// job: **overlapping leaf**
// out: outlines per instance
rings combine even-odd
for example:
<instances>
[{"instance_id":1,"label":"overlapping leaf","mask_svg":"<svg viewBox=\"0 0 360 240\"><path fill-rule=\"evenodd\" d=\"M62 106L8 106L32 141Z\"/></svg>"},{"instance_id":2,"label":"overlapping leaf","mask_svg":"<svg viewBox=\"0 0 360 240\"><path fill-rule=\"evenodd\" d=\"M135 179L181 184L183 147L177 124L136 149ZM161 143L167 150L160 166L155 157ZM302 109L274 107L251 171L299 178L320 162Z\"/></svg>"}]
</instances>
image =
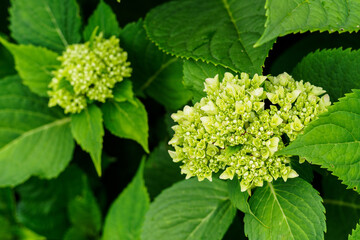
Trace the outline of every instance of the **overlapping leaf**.
<instances>
[{"instance_id":1,"label":"overlapping leaf","mask_svg":"<svg viewBox=\"0 0 360 240\"><path fill-rule=\"evenodd\" d=\"M298 80L303 79L304 81L308 81L317 86L323 87L330 95L332 102L336 102L338 98L343 97L347 93L351 92L351 89L360 89L360 68L358 67L360 64L360 50L354 50L348 49L344 50L340 49L333 49L331 50L326 50L318 51L309 54L297 65L293 71L293 77Z\"/></svg>"},{"instance_id":2,"label":"overlapping leaf","mask_svg":"<svg viewBox=\"0 0 360 240\"><path fill-rule=\"evenodd\" d=\"M122 30L120 37L121 41L120 44L129 54L129 60L133 69L133 73L131 78L134 85L135 92L139 94L145 93L163 105L170 110L176 110L181 107L189 101L191 97L190 93L184 86L182 82L182 61L172 56L167 55L159 50L154 44L147 39L145 31L143 27L143 21L139 20L138 22L129 24Z\"/></svg>"},{"instance_id":3,"label":"overlapping leaf","mask_svg":"<svg viewBox=\"0 0 360 240\"><path fill-rule=\"evenodd\" d=\"M142 161L136 175L131 182L113 203L106 218L106 223L105 221L103 240L135 240L140 239L141 232L146 213L149 207L150 200L146 190L143 176L144 166L144 161Z\"/></svg>"},{"instance_id":4,"label":"overlapping leaf","mask_svg":"<svg viewBox=\"0 0 360 240\"><path fill-rule=\"evenodd\" d=\"M332 32L336 31L341 32L347 31L349 32L358 31L360 28L360 2L356 0L329 0L325 1L321 0L315 0L311 1L305 0L267 0L266 5L266 10L267 20L265 24L266 28L263 34L256 44L258 46L274 39L279 36L283 36L290 33L293 33L309 31L327 31Z\"/></svg>"},{"instance_id":5,"label":"overlapping leaf","mask_svg":"<svg viewBox=\"0 0 360 240\"><path fill-rule=\"evenodd\" d=\"M200 182L196 179L191 179L180 182L167 189L160 194L151 205L146 217L143 229L142 240L168 240L166 239L181 240L185 239L192 240L204 239L211 240L221 240L227 229L233 220L236 210L229 198L226 182L216 179L211 182L206 181Z\"/></svg>"},{"instance_id":6,"label":"overlapping leaf","mask_svg":"<svg viewBox=\"0 0 360 240\"><path fill-rule=\"evenodd\" d=\"M360 122L360 90L354 90L354 92L347 95L334 105L328 108L328 112L320 116L319 119L309 124L305 130L304 134L300 136L286 148L277 153L279 154L290 155L298 155L306 158L309 162L320 165L325 168L328 168L332 173L340 178L348 186L360 191L360 150L360 128L358 127Z\"/></svg>"},{"instance_id":7,"label":"overlapping leaf","mask_svg":"<svg viewBox=\"0 0 360 240\"><path fill-rule=\"evenodd\" d=\"M170 2L156 8L149 12L145 20L145 24L148 35L162 50L180 57L198 59L227 67L235 71L243 71L252 74L262 72L262 67L265 59L272 44L268 43L258 48L252 47L264 31L265 15L264 6L266 1L262 0L246 1L248 0L179 0Z\"/></svg>"},{"instance_id":8,"label":"overlapping leaf","mask_svg":"<svg viewBox=\"0 0 360 240\"><path fill-rule=\"evenodd\" d=\"M256 190L254 194L250 199L250 205L253 212L266 226L264 226L250 214L245 214L245 232L250 239L262 240L277 239L297 239L302 240L306 239L311 240L323 239L326 230L324 208L322 204L322 200L318 193L311 185L301 178L290 179L285 183L281 180L276 181Z\"/></svg>"},{"instance_id":9,"label":"overlapping leaf","mask_svg":"<svg viewBox=\"0 0 360 240\"><path fill-rule=\"evenodd\" d=\"M32 44L38 46L43 46L55 51L61 52L67 45L74 43L78 43L81 39L80 31L81 23L78 6L75 0L11 0L12 7L10 9L10 17L12 37L20 44Z\"/></svg>"},{"instance_id":10,"label":"overlapping leaf","mask_svg":"<svg viewBox=\"0 0 360 240\"><path fill-rule=\"evenodd\" d=\"M15 76L0 80L0 182L0 186L14 186L24 181L33 175L45 178L52 178L57 176L67 165L71 159L74 146L70 128L70 118L64 118L61 112L48 108L47 101L33 94L25 87L21 83L19 77Z\"/></svg>"}]
</instances>

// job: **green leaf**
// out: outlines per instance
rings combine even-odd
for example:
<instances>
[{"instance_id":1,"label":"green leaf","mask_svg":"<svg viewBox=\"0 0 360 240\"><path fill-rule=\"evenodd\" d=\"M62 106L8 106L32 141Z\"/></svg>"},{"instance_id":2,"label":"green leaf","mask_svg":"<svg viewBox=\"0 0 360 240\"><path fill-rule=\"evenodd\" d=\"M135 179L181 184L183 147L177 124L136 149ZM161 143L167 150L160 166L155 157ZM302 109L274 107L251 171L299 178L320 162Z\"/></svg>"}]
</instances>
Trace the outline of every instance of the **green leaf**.
<instances>
[{"instance_id":1,"label":"green leaf","mask_svg":"<svg viewBox=\"0 0 360 240\"><path fill-rule=\"evenodd\" d=\"M214 178L212 182L206 181L200 182L196 179L191 179L182 181L163 191L150 206L150 208L146 215L142 236L142 240L166 240L170 239L175 240L195 240L200 239L213 240L222 239L233 219L235 215L236 211L229 198L226 182Z\"/></svg>"},{"instance_id":2,"label":"green leaf","mask_svg":"<svg viewBox=\"0 0 360 240\"><path fill-rule=\"evenodd\" d=\"M356 0L332 0L326 1L318 0L308 1L304 0L300 1L294 0L267 0L265 5L267 19L265 25L266 27L264 33L255 45L259 46L280 36L283 36L292 33L311 31L348 32L357 32L360 28L360 3Z\"/></svg>"},{"instance_id":3,"label":"green leaf","mask_svg":"<svg viewBox=\"0 0 360 240\"><path fill-rule=\"evenodd\" d=\"M313 181L314 177L312 165L307 162L299 163L299 158L297 157L292 157L291 160L290 164L291 168L297 172L301 178L309 182L310 183Z\"/></svg>"},{"instance_id":4,"label":"green leaf","mask_svg":"<svg viewBox=\"0 0 360 240\"><path fill-rule=\"evenodd\" d=\"M116 84L113 90L114 100L118 102L130 101L131 103L134 99L134 94L132 88L132 82L129 80L125 80L121 82L117 84Z\"/></svg>"},{"instance_id":5,"label":"green leaf","mask_svg":"<svg viewBox=\"0 0 360 240\"><path fill-rule=\"evenodd\" d=\"M68 213L70 221L75 229L81 232L89 238L85 239L93 239L97 238L101 229L101 212L99 208L98 204L92 192L88 183L85 174L83 177L83 189L69 202L68 209ZM78 239L77 237L72 239Z\"/></svg>"},{"instance_id":6,"label":"green leaf","mask_svg":"<svg viewBox=\"0 0 360 240\"><path fill-rule=\"evenodd\" d=\"M136 141L143 147L146 152L149 152L148 147L148 130L147 113L142 103L138 99L134 99L136 104L128 102L122 102L108 101L102 105L102 110L104 117L104 123L106 128L113 134L119 137L131 139Z\"/></svg>"},{"instance_id":7,"label":"green leaf","mask_svg":"<svg viewBox=\"0 0 360 240\"><path fill-rule=\"evenodd\" d=\"M144 166L144 161L143 159L135 176L131 182L113 203L106 218L104 228L103 240L136 240L140 239L141 231L145 216L146 213L149 207L150 201L146 189L143 176Z\"/></svg>"},{"instance_id":8,"label":"green leaf","mask_svg":"<svg viewBox=\"0 0 360 240\"><path fill-rule=\"evenodd\" d=\"M14 57L16 65L16 69L21 77L23 81L24 85L28 86L30 90L37 94L41 96L47 96L48 86L52 78L51 72L59 63L57 59L58 55L56 53L41 47L37 47L30 45L16 45L8 42L0 37L0 42L11 52Z\"/></svg>"},{"instance_id":9,"label":"green leaf","mask_svg":"<svg viewBox=\"0 0 360 240\"><path fill-rule=\"evenodd\" d=\"M228 188L230 199L236 208L245 213L250 213L250 207L248 203L248 200L249 196L248 192L241 192L241 188L239 179L235 178L233 179L234 180L228 181Z\"/></svg>"},{"instance_id":10,"label":"green leaf","mask_svg":"<svg viewBox=\"0 0 360 240\"><path fill-rule=\"evenodd\" d=\"M349 234L348 240L356 240L360 239L360 226L358 225L357 224L356 229L355 228L350 236Z\"/></svg>"},{"instance_id":11,"label":"green leaf","mask_svg":"<svg viewBox=\"0 0 360 240\"><path fill-rule=\"evenodd\" d=\"M17 215L18 219L21 224L38 233L43 235L49 239L61 239L70 225L68 213L68 203L79 194L81 194L84 184L83 178L85 177L84 173L78 168L70 165L57 179L47 180L41 180L37 178L33 178L16 188L16 190L19 196L19 201L17 209Z\"/></svg>"},{"instance_id":12,"label":"green leaf","mask_svg":"<svg viewBox=\"0 0 360 240\"><path fill-rule=\"evenodd\" d=\"M182 61L172 56L167 55L159 50L156 46L147 39L146 33L143 27L143 21L139 20L138 22L129 24L122 30L120 35L121 45L129 54L129 60L133 69L132 80L134 84L134 89L137 94L143 94L145 93L170 110L176 110L181 107L189 101L191 97L190 93L184 86L182 82Z\"/></svg>"},{"instance_id":13,"label":"green leaf","mask_svg":"<svg viewBox=\"0 0 360 240\"><path fill-rule=\"evenodd\" d=\"M32 44L38 46L42 46L55 51L60 52L64 50L69 44L78 43L81 39L80 31L81 23L79 12L79 8L75 0L11 0L12 6L10 9L10 29L12 33L12 37L20 44Z\"/></svg>"},{"instance_id":14,"label":"green leaf","mask_svg":"<svg viewBox=\"0 0 360 240\"><path fill-rule=\"evenodd\" d=\"M360 69L356 66L360 64L360 50L354 50L348 49L344 50L340 49L333 49L331 50L327 50L317 51L306 56L296 67L293 71L293 78L301 80L308 81L317 86L323 87L330 95L332 102L336 102L338 98L342 97L352 89L356 88L360 88Z\"/></svg>"},{"instance_id":15,"label":"green leaf","mask_svg":"<svg viewBox=\"0 0 360 240\"><path fill-rule=\"evenodd\" d=\"M360 200L359 196L355 191L351 190L347 190L345 185L341 184L341 182L337 180L335 176L328 174L328 176L323 178L322 182L322 186L324 197L324 205L326 209L326 215L327 231L325 235L325 240L333 240L346 239L358 222L360 218Z\"/></svg>"},{"instance_id":16,"label":"green leaf","mask_svg":"<svg viewBox=\"0 0 360 240\"><path fill-rule=\"evenodd\" d=\"M324 213L325 209L322 204L322 200L317 191L311 185L301 178L289 179L286 183L279 179L279 180L273 183L269 183L265 186L261 188L257 188L254 194L250 199L250 206L254 213L268 228L261 225L251 214L245 214L245 234L251 239L261 240L276 239L297 239L301 240L306 239L312 240L323 239L326 229Z\"/></svg>"},{"instance_id":17,"label":"green leaf","mask_svg":"<svg viewBox=\"0 0 360 240\"><path fill-rule=\"evenodd\" d=\"M71 130L73 136L77 142L85 151L89 152L97 172L100 177L101 175L101 165L102 145L104 133L102 114L101 110L94 104L91 104L79 114L75 114L71 115Z\"/></svg>"},{"instance_id":18,"label":"green leaf","mask_svg":"<svg viewBox=\"0 0 360 240\"><path fill-rule=\"evenodd\" d=\"M358 173L360 170L360 154L359 150L360 130L359 126L360 118L360 90L354 90L354 92L347 95L334 105L329 107L327 112L321 115L318 119L307 126L303 134L298 136L296 140L287 147L278 152L278 154L285 155L298 155L305 158L311 163L320 165L324 168L328 168L334 175L339 177L344 183L350 187L354 187L358 191L360 191L360 177Z\"/></svg>"},{"instance_id":19,"label":"green leaf","mask_svg":"<svg viewBox=\"0 0 360 240\"><path fill-rule=\"evenodd\" d=\"M209 64L199 61L191 60L191 59L184 62L183 70L184 76L184 83L187 88L193 93L193 102L199 102L201 98L206 96L206 93L204 91L204 83L206 78L214 78L218 73L220 82L223 77L225 72L233 72L221 66L216 66L210 63Z\"/></svg>"},{"instance_id":20,"label":"green leaf","mask_svg":"<svg viewBox=\"0 0 360 240\"><path fill-rule=\"evenodd\" d=\"M90 38L94 30L98 27L98 32L102 32L103 33L105 38L109 38L114 35L119 37L120 32L120 28L117 21L116 16L113 12L110 6L109 6L102 0L100 0L100 2L97 7L93 14L89 18L87 26L85 28L83 34L85 42L86 41L90 40Z\"/></svg>"},{"instance_id":21,"label":"green leaf","mask_svg":"<svg viewBox=\"0 0 360 240\"><path fill-rule=\"evenodd\" d=\"M5 48L1 45L0 46L0 78L2 78L6 76L16 74L14 63L14 60L10 52ZM0 40L2 36L0 34Z\"/></svg>"},{"instance_id":22,"label":"green leaf","mask_svg":"<svg viewBox=\"0 0 360 240\"><path fill-rule=\"evenodd\" d=\"M52 178L57 176L68 164L71 159L74 147L70 126L70 118L64 118L60 111L47 108L47 100L40 98L32 93L25 87L21 83L17 75L0 80L0 186L14 186L26 180L31 176L38 176L44 178Z\"/></svg>"},{"instance_id":23,"label":"green leaf","mask_svg":"<svg viewBox=\"0 0 360 240\"><path fill-rule=\"evenodd\" d=\"M66 233L64 237L64 240L75 240L73 239L80 240L89 240L89 237L84 232L80 230L75 227L71 227Z\"/></svg>"},{"instance_id":24,"label":"green leaf","mask_svg":"<svg viewBox=\"0 0 360 240\"><path fill-rule=\"evenodd\" d=\"M178 57L191 58L222 65L235 71L239 72L243 71L251 74L258 73L262 73L262 68L265 59L273 43L269 43L259 48L252 47L264 31L265 16L264 5L266 0L256 0L252 1L242 0L179 0L167 3L156 8L148 13L145 21L145 25L149 38L157 44L159 48Z\"/></svg>"},{"instance_id":25,"label":"green leaf","mask_svg":"<svg viewBox=\"0 0 360 240\"><path fill-rule=\"evenodd\" d=\"M169 146L164 142L160 142L158 146L151 152L146 163L144 173L145 182L150 196L152 199L158 195L163 190L175 183L185 178L180 174L181 170L179 165L173 162L168 152Z\"/></svg>"}]
</instances>

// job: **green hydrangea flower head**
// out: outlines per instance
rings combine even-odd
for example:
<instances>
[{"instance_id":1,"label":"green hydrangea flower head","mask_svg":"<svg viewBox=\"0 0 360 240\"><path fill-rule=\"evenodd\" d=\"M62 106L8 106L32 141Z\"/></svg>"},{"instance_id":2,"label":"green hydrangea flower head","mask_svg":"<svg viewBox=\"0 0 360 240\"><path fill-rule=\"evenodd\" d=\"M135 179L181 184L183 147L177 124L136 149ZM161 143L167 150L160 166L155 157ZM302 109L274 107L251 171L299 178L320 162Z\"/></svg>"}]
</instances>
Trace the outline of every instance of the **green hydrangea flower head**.
<instances>
[{"instance_id":1,"label":"green hydrangea flower head","mask_svg":"<svg viewBox=\"0 0 360 240\"><path fill-rule=\"evenodd\" d=\"M240 77L226 73L221 83L218 76L206 79L204 84L207 95L192 107L186 105L183 110L171 115L177 125L173 126L175 133L169 144L173 146L176 151L168 151L174 162L182 162L181 171L188 178L195 176L201 181L205 179L212 180L212 174L221 171L220 179L232 179L236 176L240 181L242 191L250 190L257 186L263 186L264 181L270 182L280 177L285 180L299 176L290 166L290 158L274 154L283 148L299 134L303 132L304 127L317 118L318 114L327 111L327 107L331 104L329 97L321 87L314 86L307 82L296 81L286 73L281 74L276 77L255 75L251 80L248 74L242 73Z\"/></svg>"},{"instance_id":2,"label":"green hydrangea flower head","mask_svg":"<svg viewBox=\"0 0 360 240\"><path fill-rule=\"evenodd\" d=\"M53 72L53 77L49 85L50 90L47 92L50 98L49 103L49 108L58 105L63 108L65 113L78 113L87 107L88 103L94 101L104 102L109 98L113 98L112 90L116 83L120 82L125 78L131 76L132 69L130 67L130 62L127 62L127 53L120 48L119 43L119 39L113 36L109 39L104 39L102 33L97 36L94 36L91 40L83 44L75 44L68 46L62 55L58 58L61 64L60 68Z\"/></svg>"}]
</instances>

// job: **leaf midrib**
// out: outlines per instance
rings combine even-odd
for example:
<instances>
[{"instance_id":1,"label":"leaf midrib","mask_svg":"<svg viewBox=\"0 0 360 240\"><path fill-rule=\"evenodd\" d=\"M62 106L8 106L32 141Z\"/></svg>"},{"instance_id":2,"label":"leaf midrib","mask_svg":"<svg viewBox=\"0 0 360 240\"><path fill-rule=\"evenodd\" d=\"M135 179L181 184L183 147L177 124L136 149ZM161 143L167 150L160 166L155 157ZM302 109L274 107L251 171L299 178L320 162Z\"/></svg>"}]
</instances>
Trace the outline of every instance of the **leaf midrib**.
<instances>
[{"instance_id":1,"label":"leaf midrib","mask_svg":"<svg viewBox=\"0 0 360 240\"><path fill-rule=\"evenodd\" d=\"M296 239L295 238L293 234L290 226L287 219L286 215L283 210L281 205L277 198L275 190L272 184L269 181L268 185L272 194L273 194L275 202L276 202L282 214L288 228L290 232L292 239Z\"/></svg>"},{"instance_id":2,"label":"leaf midrib","mask_svg":"<svg viewBox=\"0 0 360 240\"><path fill-rule=\"evenodd\" d=\"M0 150L0 152L5 151L10 148L11 148L11 146L15 145L24 138L28 136L30 136L39 132L44 131L53 127L54 127L66 124L71 121L70 117L68 117L66 118L60 119L47 124L41 126L30 130L26 132L25 132L2 147Z\"/></svg>"}]
</instances>

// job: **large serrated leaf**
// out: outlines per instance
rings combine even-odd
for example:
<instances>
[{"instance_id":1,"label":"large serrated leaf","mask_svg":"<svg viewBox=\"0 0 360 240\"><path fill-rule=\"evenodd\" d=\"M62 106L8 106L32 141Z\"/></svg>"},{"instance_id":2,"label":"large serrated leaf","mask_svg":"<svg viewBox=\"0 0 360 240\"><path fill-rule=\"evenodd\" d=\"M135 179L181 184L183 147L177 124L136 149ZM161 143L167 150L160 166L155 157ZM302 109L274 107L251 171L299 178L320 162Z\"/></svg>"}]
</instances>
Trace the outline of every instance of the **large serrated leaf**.
<instances>
[{"instance_id":1,"label":"large serrated leaf","mask_svg":"<svg viewBox=\"0 0 360 240\"><path fill-rule=\"evenodd\" d=\"M100 109L94 103L85 109L80 113L71 115L71 129L73 136L77 142L85 151L89 152L97 172L100 177L101 175L101 165L102 145L104 133L102 113Z\"/></svg>"},{"instance_id":2,"label":"large serrated leaf","mask_svg":"<svg viewBox=\"0 0 360 240\"><path fill-rule=\"evenodd\" d=\"M314 0L310 1L306 0L267 0L266 5L266 12L267 20L265 25L266 27L264 32L256 44L258 46L274 39L279 36L283 36L287 34L292 33L311 31L348 32L358 31L360 28L360 2L357 0Z\"/></svg>"},{"instance_id":3,"label":"large serrated leaf","mask_svg":"<svg viewBox=\"0 0 360 240\"><path fill-rule=\"evenodd\" d=\"M198 59L227 67L235 71L243 71L253 74L262 72L262 68L265 59L272 44L268 43L261 47L255 49L253 46L264 30L265 16L264 6L265 0L255 0L251 1L245 0L180 0L167 3L149 12L145 20L145 25L148 35L160 48L167 52L180 57Z\"/></svg>"},{"instance_id":4,"label":"large serrated leaf","mask_svg":"<svg viewBox=\"0 0 360 240\"><path fill-rule=\"evenodd\" d=\"M106 4L103 0L101 0L93 14L91 15L85 28L83 33L84 37L85 42L86 41L90 40L92 34L94 30L98 27L98 32L102 32L103 33L105 38L109 38L114 35L118 36L120 32L120 28L117 21L116 16L113 12L110 6Z\"/></svg>"},{"instance_id":5,"label":"large serrated leaf","mask_svg":"<svg viewBox=\"0 0 360 240\"><path fill-rule=\"evenodd\" d=\"M79 31L81 26L81 21L79 13L79 8L75 0L11 0L12 6L10 9L10 17L12 37L19 43L24 44L32 44L38 46L43 46L55 51L61 52L64 48L73 43L77 43L82 39Z\"/></svg>"},{"instance_id":6,"label":"large serrated leaf","mask_svg":"<svg viewBox=\"0 0 360 240\"><path fill-rule=\"evenodd\" d=\"M360 50L354 50L348 49L344 50L340 49L333 49L331 50L326 50L318 51L309 54L297 65L293 71L293 77L298 80L308 81L317 86L320 86L325 89L330 96L333 103L339 98L342 97L353 89L360 89L360 68L358 67L360 64Z\"/></svg>"},{"instance_id":7,"label":"large serrated leaf","mask_svg":"<svg viewBox=\"0 0 360 240\"><path fill-rule=\"evenodd\" d=\"M16 69L23 80L23 84L29 87L31 91L41 96L47 96L48 86L52 78L52 74L51 71L55 69L58 64L59 66L59 61L57 60L58 54L54 52L42 47L38 47L30 45L16 45L8 42L0 37L0 41L12 54L15 60L16 65Z\"/></svg>"},{"instance_id":8,"label":"large serrated leaf","mask_svg":"<svg viewBox=\"0 0 360 240\"><path fill-rule=\"evenodd\" d=\"M346 188L346 186L336 179L336 177L329 174L329 175L323 178L322 184L324 205L326 209L326 215L327 231L325 235L325 240L333 240L346 239L349 234L350 234L352 229L355 228L360 218L360 198L357 192Z\"/></svg>"},{"instance_id":9,"label":"large serrated leaf","mask_svg":"<svg viewBox=\"0 0 360 240\"><path fill-rule=\"evenodd\" d=\"M138 22L129 24L122 30L120 35L121 45L129 54L129 60L133 69L133 73L131 78L134 85L134 89L137 94L146 94L148 95L163 105L168 109L172 111L176 110L181 107L189 101L191 97L190 93L184 86L182 82L182 61L172 56L167 55L159 50L152 42L147 39L146 33L143 27L143 21L139 20Z\"/></svg>"},{"instance_id":10,"label":"large serrated leaf","mask_svg":"<svg viewBox=\"0 0 360 240\"><path fill-rule=\"evenodd\" d=\"M136 174L132 181L119 196L112 205L106 218L102 240L139 240L140 238L142 227L145 217L145 215L149 207L150 200L146 190L143 174L144 168L144 161L143 159Z\"/></svg>"},{"instance_id":11,"label":"large serrated leaf","mask_svg":"<svg viewBox=\"0 0 360 240\"><path fill-rule=\"evenodd\" d=\"M143 229L142 240L184 240L182 239L193 240L203 239L210 240L220 240L223 236L234 218L236 210L229 199L226 182L216 179L211 182L206 181L200 182L196 179L190 179L175 184L171 187L163 191L155 200L151 205L146 217Z\"/></svg>"},{"instance_id":12,"label":"large serrated leaf","mask_svg":"<svg viewBox=\"0 0 360 240\"><path fill-rule=\"evenodd\" d=\"M70 128L70 118L65 118L60 112L47 108L47 101L33 94L25 87L21 83L19 77L15 76L0 80L0 182L0 186L14 186L24 181L33 175L45 178L52 178L57 176L68 164L71 159L74 146Z\"/></svg>"},{"instance_id":13,"label":"large serrated leaf","mask_svg":"<svg viewBox=\"0 0 360 240\"><path fill-rule=\"evenodd\" d=\"M266 226L261 225L251 214L245 214L245 233L248 235L249 239L264 240L290 239L297 240L316 240L324 238L324 231L326 231L324 208L322 204L322 200L317 191L311 185L301 178L290 179L286 182L279 180L273 183L268 183L268 185L257 189L254 194L250 199L250 205L253 212Z\"/></svg>"},{"instance_id":14,"label":"large serrated leaf","mask_svg":"<svg viewBox=\"0 0 360 240\"><path fill-rule=\"evenodd\" d=\"M327 112L323 114L315 121L309 124L306 128L304 134L298 136L296 140L287 147L278 152L278 154L285 155L298 155L306 158L309 162L320 165L321 167L329 169L334 175L339 177L348 186L354 188L359 192L360 190L360 161L359 163L360 155L360 130L359 126L360 120L360 90L354 90L354 92L347 95L334 105L329 107Z\"/></svg>"}]
</instances>

